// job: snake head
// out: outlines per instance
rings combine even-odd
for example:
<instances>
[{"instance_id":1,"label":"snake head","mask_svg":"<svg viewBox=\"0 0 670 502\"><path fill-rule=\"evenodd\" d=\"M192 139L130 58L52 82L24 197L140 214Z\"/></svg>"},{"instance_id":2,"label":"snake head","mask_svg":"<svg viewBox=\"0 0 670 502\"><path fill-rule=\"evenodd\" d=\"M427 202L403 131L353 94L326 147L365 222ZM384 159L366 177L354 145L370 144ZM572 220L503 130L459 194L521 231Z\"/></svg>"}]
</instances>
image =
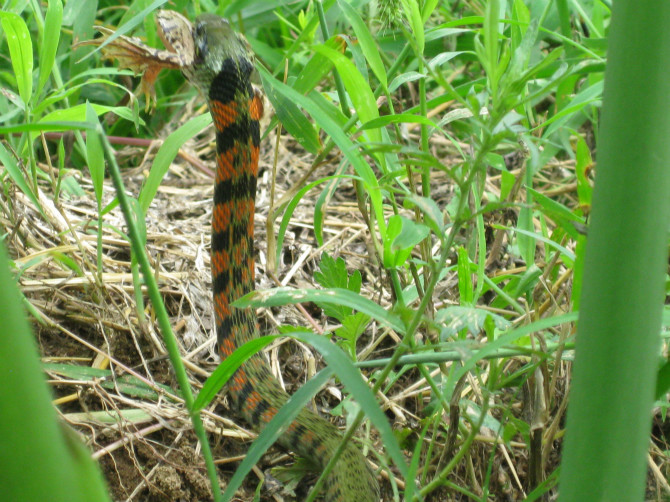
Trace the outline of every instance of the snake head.
<instances>
[{"instance_id":1,"label":"snake head","mask_svg":"<svg viewBox=\"0 0 670 502\"><path fill-rule=\"evenodd\" d=\"M215 76L219 74L225 61L230 59L234 60L238 67L253 65L254 57L251 47L243 36L235 32L228 21L214 14L204 13L196 19L193 29L193 40L195 48L195 57L192 65L182 70L186 77L206 95Z\"/></svg>"}]
</instances>

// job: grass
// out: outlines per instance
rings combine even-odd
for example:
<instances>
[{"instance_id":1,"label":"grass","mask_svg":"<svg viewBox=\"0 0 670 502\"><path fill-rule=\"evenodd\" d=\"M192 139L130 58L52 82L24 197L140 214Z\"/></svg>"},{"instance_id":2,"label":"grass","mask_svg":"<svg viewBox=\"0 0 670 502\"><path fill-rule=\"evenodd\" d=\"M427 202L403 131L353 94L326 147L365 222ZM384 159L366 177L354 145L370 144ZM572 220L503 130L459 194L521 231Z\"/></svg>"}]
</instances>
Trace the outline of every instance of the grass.
<instances>
[{"instance_id":1,"label":"grass","mask_svg":"<svg viewBox=\"0 0 670 502\"><path fill-rule=\"evenodd\" d=\"M649 228L667 228L667 181L661 160L667 124L648 118L669 93L639 51L664 62L662 42L608 55L608 48L622 47L608 2L7 2L0 17L0 227L61 413L72 422L86 411L88 426L76 428L99 457L114 498L219 498L217 478L226 480L224 498L237 494L250 501L259 482L243 479L257 463L268 463L268 448L290 418L290 409L267 426L233 476L211 459L247 449L233 438L251 436L226 421L212 402L236 362L226 361L203 384L208 356L207 203L213 162L203 102L176 72L163 74L157 84L157 111L145 114L128 74L100 62L99 53L72 43L92 38L94 23L125 27L158 46L151 13L156 8L173 8L192 17L202 10L230 17L258 54L259 81L274 111L265 126L258 226L260 289L238 303L265 308L269 336L244 349L247 355L269 346L283 363L302 357L310 346L328 366L306 372L300 363L283 368L288 387L300 387L292 402L302 405L310 400L346 417L347 433L359 438L382 475L384 500L550 500L560 491L568 501L624 478L615 465L628 469L632 454L637 476L627 500L662 499L670 494L666 431L666 320L661 326L662 301L667 295L667 235ZM662 26L667 13L658 11L651 20L627 14L618 34ZM302 466L273 469L288 487L302 479ZM605 478L580 464L600 450ZM606 450L598 435L621 424ZM165 468L180 478L179 488L167 488ZM578 351L575 381L570 383L576 330ZM615 168L636 163L651 177ZM631 87L629 68L637 60L637 87ZM289 336L301 343L288 348L275 345ZM616 265L650 264L618 274ZM202 447L209 481L201 459L187 456ZM649 408L654 404L652 441L649 442ZM617 414L628 408L635 417L622 422ZM599 113L603 102L622 116ZM610 325L612 304L623 321ZM562 437L567 436L565 462L561 467ZM568 390L575 386L567 424ZM32 403L32 392L11 399ZM172 362L170 369L159 360L167 352ZM636 279L643 279L636 292L627 291ZM645 337L630 338L631 325ZM286 305L310 303L300 311ZM621 438L636 440L621 449Z\"/></svg>"}]
</instances>

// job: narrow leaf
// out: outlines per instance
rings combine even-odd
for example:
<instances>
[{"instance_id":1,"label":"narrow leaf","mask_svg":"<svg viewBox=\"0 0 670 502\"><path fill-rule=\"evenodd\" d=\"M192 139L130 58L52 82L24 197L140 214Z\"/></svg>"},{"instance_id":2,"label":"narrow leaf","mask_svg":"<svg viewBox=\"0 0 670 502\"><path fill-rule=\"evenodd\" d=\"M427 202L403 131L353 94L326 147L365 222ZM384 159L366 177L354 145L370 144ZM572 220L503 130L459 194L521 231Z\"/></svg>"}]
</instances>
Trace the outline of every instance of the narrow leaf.
<instances>
[{"instance_id":1,"label":"narrow leaf","mask_svg":"<svg viewBox=\"0 0 670 502\"><path fill-rule=\"evenodd\" d=\"M60 38L60 32L63 13L63 8L61 0L49 0L42 37L39 56L39 74L38 83L35 94L35 99L39 99L41 93L52 71Z\"/></svg>"},{"instance_id":2,"label":"narrow leaf","mask_svg":"<svg viewBox=\"0 0 670 502\"><path fill-rule=\"evenodd\" d=\"M234 306L242 308L251 307L268 307L307 302L321 302L347 306L364 313L402 334L405 330L405 326L399 317L387 311L376 303L360 295L346 289L334 288L322 290L307 289L275 288L265 291L255 291L244 296L233 303Z\"/></svg>"},{"instance_id":3,"label":"narrow leaf","mask_svg":"<svg viewBox=\"0 0 670 502\"><path fill-rule=\"evenodd\" d=\"M368 28L354 8L347 2L342 0L338 0L338 4L348 20L356 35L361 46L362 51L370 67L375 74L377 78L385 89L388 85L386 72L377 46Z\"/></svg>"},{"instance_id":4,"label":"narrow leaf","mask_svg":"<svg viewBox=\"0 0 670 502\"><path fill-rule=\"evenodd\" d=\"M88 133L86 139L86 143L87 161L98 205L99 208L102 200L104 176L104 153L100 136L102 129L98 120L97 115L91 104L86 102L86 120L94 126Z\"/></svg>"}]
</instances>

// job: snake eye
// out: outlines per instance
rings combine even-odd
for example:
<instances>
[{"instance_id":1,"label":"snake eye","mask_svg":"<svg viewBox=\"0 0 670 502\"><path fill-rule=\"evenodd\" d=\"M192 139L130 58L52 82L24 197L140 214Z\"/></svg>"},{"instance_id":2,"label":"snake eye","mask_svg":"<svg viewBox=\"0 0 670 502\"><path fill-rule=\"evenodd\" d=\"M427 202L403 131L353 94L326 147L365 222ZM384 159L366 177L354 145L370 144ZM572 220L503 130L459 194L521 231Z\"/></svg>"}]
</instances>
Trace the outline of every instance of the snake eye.
<instances>
[{"instance_id":1,"label":"snake eye","mask_svg":"<svg viewBox=\"0 0 670 502\"><path fill-rule=\"evenodd\" d=\"M207 31L205 28L204 23L201 22L196 24L195 30L195 34L194 38L195 44L196 58L200 60L206 58L208 46L207 41Z\"/></svg>"}]
</instances>

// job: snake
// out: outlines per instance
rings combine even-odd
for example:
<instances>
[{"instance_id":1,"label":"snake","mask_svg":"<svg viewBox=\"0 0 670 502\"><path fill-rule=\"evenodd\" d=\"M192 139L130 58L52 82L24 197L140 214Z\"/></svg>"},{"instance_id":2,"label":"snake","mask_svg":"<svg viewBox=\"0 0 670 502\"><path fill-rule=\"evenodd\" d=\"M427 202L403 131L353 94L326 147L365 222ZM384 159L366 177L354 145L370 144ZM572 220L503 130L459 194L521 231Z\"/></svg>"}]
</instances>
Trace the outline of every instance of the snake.
<instances>
[{"instance_id":1,"label":"snake","mask_svg":"<svg viewBox=\"0 0 670 502\"><path fill-rule=\"evenodd\" d=\"M137 39L120 36L108 50L107 57L118 58L121 64L143 73L143 89L148 96L152 91L152 83L161 68L181 69L188 82L205 96L216 132L216 170L214 186L211 244L211 266L214 312L218 351L222 359L228 358L241 345L260 336L258 319L254 308L232 308L233 301L254 290L255 275L254 252L254 217L260 141L260 120L263 114L263 96L252 84L250 78L254 69L254 54L245 38L236 32L226 20L214 14L202 13L193 24L175 11L163 10L155 15L157 31L166 48L162 50L150 48ZM227 384L233 407L249 425L258 431L271 420L289 397L273 374L265 355L255 354L236 371ZM374 474L359 448L353 442L348 442L336 464L324 481L324 497L327 502L379 502L379 487ZM343 439L336 426L305 407L276 442L310 460L320 469L324 469Z\"/></svg>"}]
</instances>

